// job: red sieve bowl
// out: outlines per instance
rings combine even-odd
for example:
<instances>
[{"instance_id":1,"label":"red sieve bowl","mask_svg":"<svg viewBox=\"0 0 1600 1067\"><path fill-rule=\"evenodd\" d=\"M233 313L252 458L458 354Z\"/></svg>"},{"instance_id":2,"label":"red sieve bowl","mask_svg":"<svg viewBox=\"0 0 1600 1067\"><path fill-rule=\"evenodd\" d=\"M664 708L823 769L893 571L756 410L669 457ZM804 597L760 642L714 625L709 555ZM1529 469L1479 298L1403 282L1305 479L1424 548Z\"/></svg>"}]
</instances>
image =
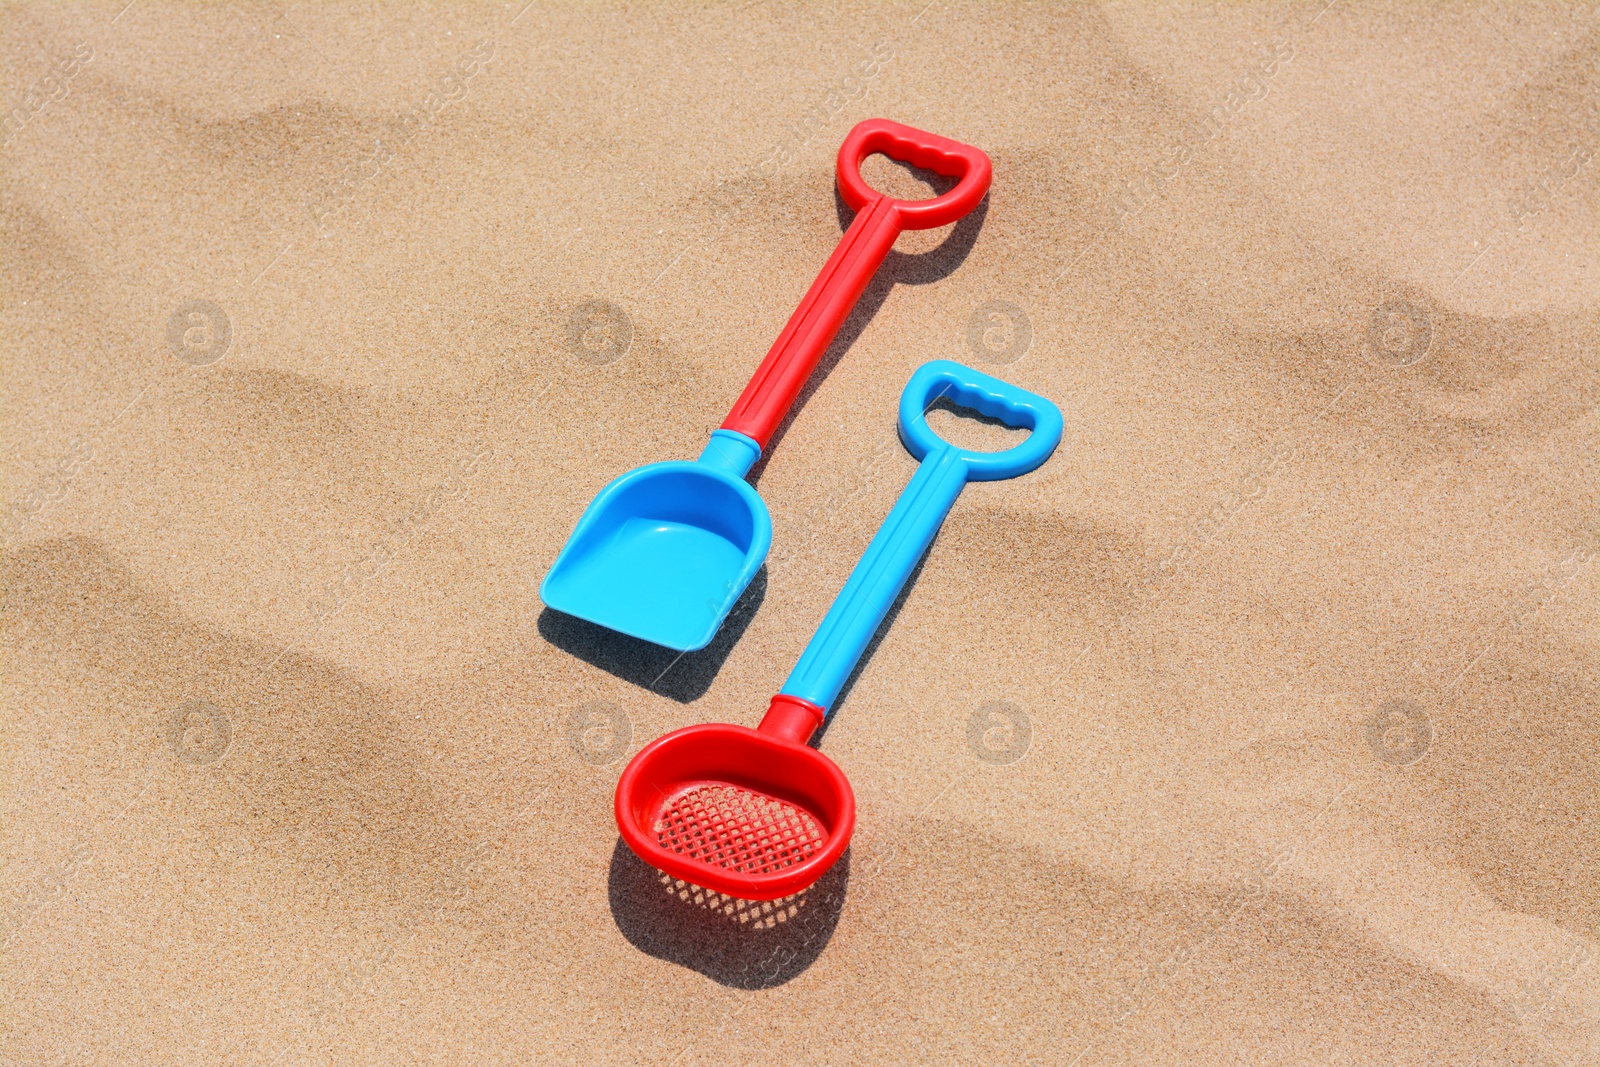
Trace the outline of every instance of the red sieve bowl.
<instances>
[{"instance_id":1,"label":"red sieve bowl","mask_svg":"<svg viewBox=\"0 0 1600 1067\"><path fill-rule=\"evenodd\" d=\"M848 845L856 814L853 793L844 774L830 759L804 744L824 716L820 706L784 694L774 698L758 730L724 723L695 725L667 734L643 748L630 762L619 780L614 803L620 835L640 858L667 873L691 883L738 898L765 901L793 894L812 884L836 862Z\"/></svg>"}]
</instances>

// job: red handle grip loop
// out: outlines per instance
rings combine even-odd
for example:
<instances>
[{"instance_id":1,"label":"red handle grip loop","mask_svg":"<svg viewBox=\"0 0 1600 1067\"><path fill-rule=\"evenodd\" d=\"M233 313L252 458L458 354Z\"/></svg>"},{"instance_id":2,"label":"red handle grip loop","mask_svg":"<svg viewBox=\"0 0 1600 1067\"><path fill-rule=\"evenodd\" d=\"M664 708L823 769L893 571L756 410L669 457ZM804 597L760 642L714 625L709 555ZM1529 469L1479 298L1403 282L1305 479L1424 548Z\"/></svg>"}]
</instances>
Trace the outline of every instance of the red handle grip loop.
<instances>
[{"instance_id":1,"label":"red handle grip loop","mask_svg":"<svg viewBox=\"0 0 1600 1067\"><path fill-rule=\"evenodd\" d=\"M960 181L955 188L933 199L921 201L891 200L903 229L933 229L956 221L974 209L988 190L992 177L992 162L980 149L885 119L869 119L852 128L838 152L837 179L841 195L851 209L858 211L881 196L860 177L860 166L868 155L879 153Z\"/></svg>"},{"instance_id":2,"label":"red handle grip loop","mask_svg":"<svg viewBox=\"0 0 1600 1067\"><path fill-rule=\"evenodd\" d=\"M823 354L902 230L936 228L956 221L977 206L989 188L993 167L987 155L977 148L880 118L860 122L847 136L839 151L837 177L841 197L858 214L730 412L721 428L744 434L764 450ZM864 158L875 151L958 180L957 186L941 196L925 201L901 201L871 190L858 171Z\"/></svg>"}]
</instances>

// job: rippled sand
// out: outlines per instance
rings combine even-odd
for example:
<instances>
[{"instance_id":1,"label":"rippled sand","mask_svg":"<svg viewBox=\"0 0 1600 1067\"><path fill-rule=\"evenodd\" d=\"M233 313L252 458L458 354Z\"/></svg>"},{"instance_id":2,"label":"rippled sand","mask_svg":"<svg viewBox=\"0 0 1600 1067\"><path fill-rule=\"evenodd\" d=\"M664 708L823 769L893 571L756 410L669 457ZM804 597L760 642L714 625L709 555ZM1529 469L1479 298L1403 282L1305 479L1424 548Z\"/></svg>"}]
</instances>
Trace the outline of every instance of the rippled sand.
<instances>
[{"instance_id":1,"label":"rippled sand","mask_svg":"<svg viewBox=\"0 0 1600 1067\"><path fill-rule=\"evenodd\" d=\"M0 1060L19 1063L1009 1063L1582 1064L1600 1062L1600 480L1600 70L1594 5L1114 7L746 7L195 5L143 0L130 6L10 5L0 16L10 114L3 158L4 626ZM969 486L821 743L855 784L861 816L848 858L802 898L762 908L670 885L619 845L609 804L624 758L665 730L707 719L754 723L914 466L893 435L897 392L920 362L967 360L1056 399L1068 416L1064 447L1026 479ZM697 454L849 221L833 190L833 152L852 122L880 114L983 146L996 165L987 206L951 231L902 237L758 477L775 525L771 560L712 648L680 659L541 611L535 588L588 499L629 466ZM921 175L872 159L867 178L898 195L928 195ZM999 448L1000 430L936 411L941 432Z\"/></svg>"}]
</instances>

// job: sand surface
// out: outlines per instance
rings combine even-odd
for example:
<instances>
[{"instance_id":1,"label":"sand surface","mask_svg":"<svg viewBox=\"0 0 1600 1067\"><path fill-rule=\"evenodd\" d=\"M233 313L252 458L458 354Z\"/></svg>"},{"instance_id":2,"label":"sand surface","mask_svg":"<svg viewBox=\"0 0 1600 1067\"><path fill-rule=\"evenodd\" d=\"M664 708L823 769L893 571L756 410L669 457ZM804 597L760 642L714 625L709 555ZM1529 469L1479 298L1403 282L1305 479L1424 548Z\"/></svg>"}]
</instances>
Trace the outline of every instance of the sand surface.
<instances>
[{"instance_id":1,"label":"sand surface","mask_svg":"<svg viewBox=\"0 0 1600 1067\"><path fill-rule=\"evenodd\" d=\"M0 1062L20 1064L902 1063L1583 1065L1600 1062L1600 419L1600 10L1591 4L947 5L115 3L8 5L0 14L6 117L3 163L3 720L0 724ZM898 390L919 363L964 360L1057 400L1068 426L1056 457L1025 479L969 486L821 742L855 785L861 818L847 859L806 895L775 908L712 902L665 883L619 844L609 804L625 758L664 730L711 719L753 724L913 469L892 428ZM774 521L774 552L715 644L681 659L542 611L535 589L589 498L632 465L698 454L850 219L833 191L834 151L853 122L882 115L982 146L996 165L988 202L953 229L902 237L757 476ZM931 195L925 176L874 157L866 177L895 195ZM999 429L936 410L943 433L997 448Z\"/></svg>"}]
</instances>

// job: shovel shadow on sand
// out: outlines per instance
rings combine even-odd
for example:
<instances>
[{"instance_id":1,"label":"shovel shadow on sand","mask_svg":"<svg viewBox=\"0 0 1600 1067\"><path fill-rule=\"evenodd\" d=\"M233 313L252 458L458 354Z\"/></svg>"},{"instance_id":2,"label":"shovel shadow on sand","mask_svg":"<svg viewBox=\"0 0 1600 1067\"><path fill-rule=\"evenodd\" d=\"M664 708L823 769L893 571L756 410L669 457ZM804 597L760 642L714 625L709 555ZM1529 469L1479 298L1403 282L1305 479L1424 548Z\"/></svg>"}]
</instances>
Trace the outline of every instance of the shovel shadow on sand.
<instances>
[{"instance_id":1,"label":"shovel shadow on sand","mask_svg":"<svg viewBox=\"0 0 1600 1067\"><path fill-rule=\"evenodd\" d=\"M546 607L536 621L539 632L547 642L620 679L680 703L692 702L705 694L764 599L767 583L767 568L762 565L707 648L685 653L620 633L576 617Z\"/></svg>"},{"instance_id":2,"label":"shovel shadow on sand","mask_svg":"<svg viewBox=\"0 0 1600 1067\"><path fill-rule=\"evenodd\" d=\"M684 653L620 633L549 608L542 609L537 625L540 635L551 644L623 680L684 704L704 696L765 597L768 569L763 565L727 616L712 642L701 650ZM748 477L752 484L759 483L767 458L782 440L796 416L865 329L896 284L924 285L946 278L964 262L974 246L990 204L987 194L974 210L954 224L951 233L935 249L914 254L891 251L883 267L865 291ZM937 196L953 184L942 175L897 163L930 187ZM836 207L843 230L848 228L853 214L835 189Z\"/></svg>"}]
</instances>

